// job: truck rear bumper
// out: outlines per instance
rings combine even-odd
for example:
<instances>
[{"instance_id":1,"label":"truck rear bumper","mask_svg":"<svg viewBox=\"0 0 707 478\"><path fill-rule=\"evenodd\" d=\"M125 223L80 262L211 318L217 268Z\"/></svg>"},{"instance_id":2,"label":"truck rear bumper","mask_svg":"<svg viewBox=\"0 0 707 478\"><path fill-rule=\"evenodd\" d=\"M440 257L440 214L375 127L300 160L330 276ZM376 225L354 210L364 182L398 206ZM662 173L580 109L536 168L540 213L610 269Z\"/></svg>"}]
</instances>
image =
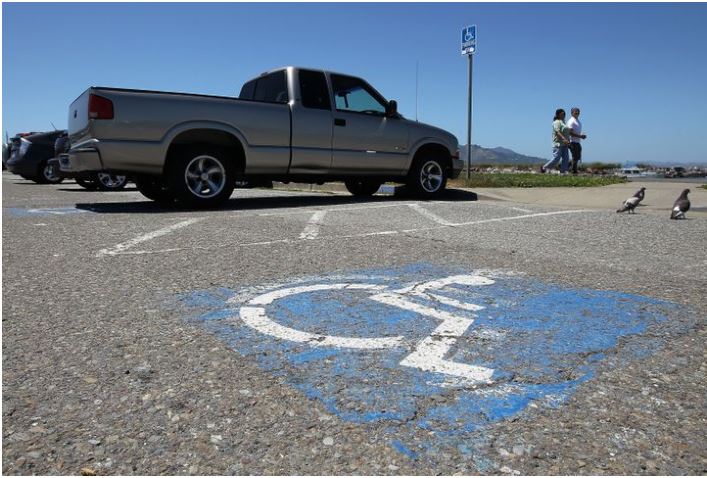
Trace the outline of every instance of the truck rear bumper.
<instances>
[{"instance_id":1,"label":"truck rear bumper","mask_svg":"<svg viewBox=\"0 0 707 478\"><path fill-rule=\"evenodd\" d=\"M80 148L71 150L67 153L61 154L59 157L60 169L62 173L74 174L86 172L98 172L104 170L99 151L93 148Z\"/></svg>"}]
</instances>

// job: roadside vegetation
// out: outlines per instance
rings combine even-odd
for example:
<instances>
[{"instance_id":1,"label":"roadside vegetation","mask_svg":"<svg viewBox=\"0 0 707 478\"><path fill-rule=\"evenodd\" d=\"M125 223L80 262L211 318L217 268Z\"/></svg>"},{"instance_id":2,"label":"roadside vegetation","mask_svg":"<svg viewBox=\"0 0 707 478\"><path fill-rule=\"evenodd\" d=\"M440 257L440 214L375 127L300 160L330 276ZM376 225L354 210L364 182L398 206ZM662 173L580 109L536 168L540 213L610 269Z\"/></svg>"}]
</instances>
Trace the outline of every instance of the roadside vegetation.
<instances>
[{"instance_id":1,"label":"roadside vegetation","mask_svg":"<svg viewBox=\"0 0 707 478\"><path fill-rule=\"evenodd\" d=\"M523 163L505 164L483 163L476 163L472 165L472 172L493 172L501 170L511 170L515 172L537 172L541 164L537 163ZM612 174L616 171L621 169L621 165L617 163L605 163L599 162L585 163L583 162L579 164L579 171L589 174Z\"/></svg>"},{"instance_id":2,"label":"roadside vegetation","mask_svg":"<svg viewBox=\"0 0 707 478\"><path fill-rule=\"evenodd\" d=\"M517 187L521 188L542 187L592 187L623 183L627 182L626 177L603 175L596 176L576 175L568 175L525 173L486 173L472 172L471 178L467 181L466 174L463 172L458 179L450 182L450 186L471 187Z\"/></svg>"}]
</instances>

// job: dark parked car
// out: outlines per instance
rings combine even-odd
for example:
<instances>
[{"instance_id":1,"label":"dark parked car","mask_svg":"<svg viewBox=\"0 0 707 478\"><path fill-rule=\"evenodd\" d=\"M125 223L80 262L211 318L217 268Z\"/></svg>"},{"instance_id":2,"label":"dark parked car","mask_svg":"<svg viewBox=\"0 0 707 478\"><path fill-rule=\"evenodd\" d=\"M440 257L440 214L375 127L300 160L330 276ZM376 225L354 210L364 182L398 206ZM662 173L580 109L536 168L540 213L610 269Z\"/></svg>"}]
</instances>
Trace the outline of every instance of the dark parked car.
<instances>
[{"instance_id":1,"label":"dark parked car","mask_svg":"<svg viewBox=\"0 0 707 478\"><path fill-rule=\"evenodd\" d=\"M49 160L54 157L54 144L57 138L66 133L64 129L51 132L20 134L12 138L10 149L10 157L5 165L12 173L17 174L26 179L42 184L50 183L54 184L62 182L63 178L59 173L59 169L54 164L49 164Z\"/></svg>"},{"instance_id":2,"label":"dark parked car","mask_svg":"<svg viewBox=\"0 0 707 478\"><path fill-rule=\"evenodd\" d=\"M6 164L10 156L10 148L9 141L5 142L3 142L2 149L2 169L3 171L7 169Z\"/></svg>"},{"instance_id":3,"label":"dark parked car","mask_svg":"<svg viewBox=\"0 0 707 478\"><path fill-rule=\"evenodd\" d=\"M95 190L99 189L105 191L118 190L124 188L129 180L127 176L111 174L106 172L92 173L83 173L73 174L60 171L59 156L67 152L70 148L70 141L67 133L63 132L56 140L54 146L54 157L49 160L48 164L55 168L63 178L74 178L76 183L89 190Z\"/></svg>"}]
</instances>

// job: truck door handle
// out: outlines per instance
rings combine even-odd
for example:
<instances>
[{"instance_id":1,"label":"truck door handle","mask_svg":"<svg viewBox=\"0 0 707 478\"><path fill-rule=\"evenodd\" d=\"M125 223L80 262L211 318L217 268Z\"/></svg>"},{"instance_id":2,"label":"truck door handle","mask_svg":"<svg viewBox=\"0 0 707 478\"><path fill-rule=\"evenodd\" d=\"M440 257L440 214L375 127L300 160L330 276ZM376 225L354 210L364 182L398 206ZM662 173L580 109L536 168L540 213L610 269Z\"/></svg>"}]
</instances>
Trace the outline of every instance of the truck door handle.
<instances>
[{"instance_id":1,"label":"truck door handle","mask_svg":"<svg viewBox=\"0 0 707 478\"><path fill-rule=\"evenodd\" d=\"M334 121L335 126L346 126L346 120L344 119L339 118L335 118Z\"/></svg>"}]
</instances>

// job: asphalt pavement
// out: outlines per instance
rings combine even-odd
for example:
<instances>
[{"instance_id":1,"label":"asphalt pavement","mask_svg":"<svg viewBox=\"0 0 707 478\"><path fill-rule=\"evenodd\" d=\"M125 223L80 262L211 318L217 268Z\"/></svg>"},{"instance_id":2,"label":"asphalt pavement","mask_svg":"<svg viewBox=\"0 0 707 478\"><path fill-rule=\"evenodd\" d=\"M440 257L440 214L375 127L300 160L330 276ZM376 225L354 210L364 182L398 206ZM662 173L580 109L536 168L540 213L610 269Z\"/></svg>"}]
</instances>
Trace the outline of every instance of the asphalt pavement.
<instances>
[{"instance_id":1,"label":"asphalt pavement","mask_svg":"<svg viewBox=\"0 0 707 478\"><path fill-rule=\"evenodd\" d=\"M431 202L382 194L363 201L344 194L283 190L237 190L223 208L210 211L163 210L131 188L113 193L87 192L72 182L41 186L3 172L2 274L3 473L12 475L97 473L110 475L207 474L521 474L654 475L707 473L705 438L705 349L707 218L699 210L680 221L670 221L648 189L646 205L632 215L616 214L614 202L581 203L505 197L497 191L454 191ZM610 187L590 191L595 198L620 193ZM697 191L692 202L705 204L703 192Z\"/></svg>"}]
</instances>

